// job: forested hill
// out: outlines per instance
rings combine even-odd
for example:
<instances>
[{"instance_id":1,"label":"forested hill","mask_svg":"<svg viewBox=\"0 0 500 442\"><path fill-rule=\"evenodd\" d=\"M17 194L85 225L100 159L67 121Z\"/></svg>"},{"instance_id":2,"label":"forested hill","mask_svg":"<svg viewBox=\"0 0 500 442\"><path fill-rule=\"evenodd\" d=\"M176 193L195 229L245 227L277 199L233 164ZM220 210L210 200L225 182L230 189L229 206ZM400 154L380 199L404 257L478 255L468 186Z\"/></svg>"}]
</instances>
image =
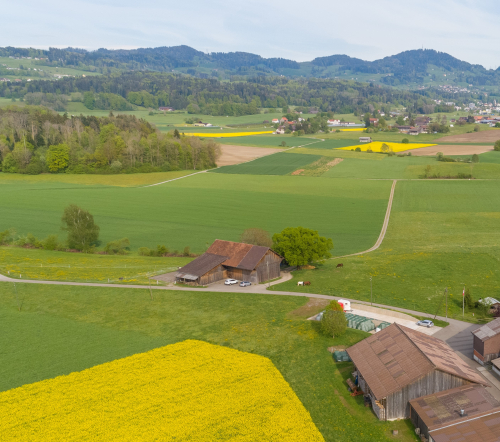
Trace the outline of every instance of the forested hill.
<instances>
[{"instance_id":1,"label":"forested hill","mask_svg":"<svg viewBox=\"0 0 500 442\"><path fill-rule=\"evenodd\" d=\"M480 65L474 65L458 59L448 54L429 49L421 50L412 50L371 62L343 55L334 55L316 58L310 62L298 62L282 58L264 58L258 55L244 52L216 53L204 53L188 46L183 45L170 47L144 48L129 50L115 50L101 49L94 51L73 48L44 50L16 48L0 48L0 56L44 58L39 64L70 67L110 74L114 70L130 70L177 71L203 78L215 77L222 78L284 75L290 77L344 78L354 75L362 75L375 76L372 81L390 85L421 84L434 82L445 79L449 84L500 85L500 68L496 70L488 70Z\"/></svg>"}]
</instances>

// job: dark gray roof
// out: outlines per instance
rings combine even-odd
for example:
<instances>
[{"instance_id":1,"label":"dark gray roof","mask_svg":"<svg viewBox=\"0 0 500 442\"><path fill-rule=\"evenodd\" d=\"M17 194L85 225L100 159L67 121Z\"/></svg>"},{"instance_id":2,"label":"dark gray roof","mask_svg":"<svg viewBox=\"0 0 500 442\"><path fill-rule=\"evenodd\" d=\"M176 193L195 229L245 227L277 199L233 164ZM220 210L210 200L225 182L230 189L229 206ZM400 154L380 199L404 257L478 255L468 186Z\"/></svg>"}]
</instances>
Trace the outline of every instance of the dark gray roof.
<instances>
[{"instance_id":1,"label":"dark gray roof","mask_svg":"<svg viewBox=\"0 0 500 442\"><path fill-rule=\"evenodd\" d=\"M500 318L499 318L492 321L473 331L472 332L474 335L483 341L485 341L499 334L500 334Z\"/></svg>"},{"instance_id":2,"label":"dark gray roof","mask_svg":"<svg viewBox=\"0 0 500 442\"><path fill-rule=\"evenodd\" d=\"M254 270L259 262L265 255L269 249L268 247L260 246L256 246L254 245L247 253L237 266L237 268L247 270Z\"/></svg>"},{"instance_id":3,"label":"dark gray roof","mask_svg":"<svg viewBox=\"0 0 500 442\"><path fill-rule=\"evenodd\" d=\"M205 253L198 257L180 269L179 269L177 273L177 277L189 279L193 279L194 280L208 272L216 267L221 264L228 259L228 257L214 254L210 253Z\"/></svg>"}]
</instances>

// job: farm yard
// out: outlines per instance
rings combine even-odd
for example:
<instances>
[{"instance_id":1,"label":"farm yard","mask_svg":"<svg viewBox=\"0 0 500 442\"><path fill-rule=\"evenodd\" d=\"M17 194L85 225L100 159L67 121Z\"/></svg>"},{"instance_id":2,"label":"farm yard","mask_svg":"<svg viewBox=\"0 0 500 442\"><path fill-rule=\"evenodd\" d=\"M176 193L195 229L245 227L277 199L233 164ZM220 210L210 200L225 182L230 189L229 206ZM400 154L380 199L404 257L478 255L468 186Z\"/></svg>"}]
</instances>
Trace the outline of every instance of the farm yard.
<instances>
[{"instance_id":1,"label":"farm yard","mask_svg":"<svg viewBox=\"0 0 500 442\"><path fill-rule=\"evenodd\" d=\"M17 285L17 294L25 300L21 312L17 310L16 294L11 284L0 283L0 344L3 350L0 383L0 409L31 392L39 391L44 399L33 412L42 417L47 393L58 398L60 389L68 381L73 380L71 394L81 388L83 375L90 382L94 373L116 373L116 388L122 389L137 383L138 375L142 391L159 365L148 364L146 378L123 365L154 355L177 348L179 356L185 354L185 340L202 340L209 344L220 346L214 354L245 352L240 358L252 358L277 380L275 385L265 390L276 392L278 388L287 391L285 400L297 410L295 422L288 417L282 425L302 426L302 431L314 432L307 420L307 412L325 441L391 441L390 431L398 428L401 441L415 441L410 424L405 421L387 423L378 421L369 409L363 406L363 397L350 397L345 381L353 367L351 363L335 363L326 348L331 345L349 346L368 335L358 330L350 330L343 336L334 340L317 333L307 316L320 310L307 308L308 299L301 297L278 297L263 295L182 292L155 292L152 301L147 290L78 287ZM22 422L35 428L37 423L21 409L15 413L9 413L8 440L14 440L22 429L15 423ZM188 383L194 399L198 388L219 380L198 375ZM210 425L219 425L219 430L228 431L240 422L228 411L226 425L216 420ZM257 419L262 413L261 407L251 407L244 412L247 420ZM107 402L108 410L122 414L137 409L120 406L113 407L114 402ZM250 384L262 377L262 372L243 363L245 373L254 369ZM189 360L186 367L193 367L203 354L202 346ZM265 399L267 392L252 389L252 397ZM161 396L154 394L148 398L161 406ZM73 414L61 414L61 426ZM53 422L51 417L46 426L47 436ZM275 371L267 360L261 360L259 356L269 359L279 372ZM203 371L215 366L211 363L200 367ZM154 420L154 425L162 426L165 421ZM107 414L109 423L113 422L113 414ZM72 403L68 392L64 400ZM302 410L295 395L308 412ZM86 413L93 413L93 407L88 407ZM112 387L108 384L106 391L113 392ZM158 382L162 375L158 375L153 382ZM131 377L125 385L124 376ZM288 383L294 393L286 389ZM147 419L157 415L149 413ZM74 425L82 425L78 419Z\"/></svg>"}]
</instances>

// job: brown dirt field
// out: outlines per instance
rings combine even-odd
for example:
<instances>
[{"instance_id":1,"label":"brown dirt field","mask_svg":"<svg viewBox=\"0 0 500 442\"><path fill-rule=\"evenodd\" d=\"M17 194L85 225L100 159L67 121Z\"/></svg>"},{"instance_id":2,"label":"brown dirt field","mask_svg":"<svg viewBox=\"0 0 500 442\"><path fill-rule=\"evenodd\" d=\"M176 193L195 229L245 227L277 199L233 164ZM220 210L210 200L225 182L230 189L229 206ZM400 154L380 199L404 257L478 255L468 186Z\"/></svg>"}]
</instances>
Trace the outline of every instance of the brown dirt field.
<instances>
[{"instance_id":1,"label":"brown dirt field","mask_svg":"<svg viewBox=\"0 0 500 442\"><path fill-rule=\"evenodd\" d=\"M326 299L314 298L309 298L308 303L291 312L289 312L287 316L293 318L308 318L312 316L317 314L325 308L331 301Z\"/></svg>"},{"instance_id":2,"label":"brown dirt field","mask_svg":"<svg viewBox=\"0 0 500 442\"><path fill-rule=\"evenodd\" d=\"M238 164L271 154L281 151L283 149L273 148L265 148L244 146L230 145L221 145L222 154L217 163L218 166L222 166Z\"/></svg>"},{"instance_id":3,"label":"brown dirt field","mask_svg":"<svg viewBox=\"0 0 500 442\"><path fill-rule=\"evenodd\" d=\"M412 156L434 156L437 152L441 152L445 155L466 155L479 154L493 150L492 146L464 145L435 145L437 146L432 146L409 150L408 151L400 152L404 154L410 152Z\"/></svg>"},{"instance_id":4,"label":"brown dirt field","mask_svg":"<svg viewBox=\"0 0 500 442\"><path fill-rule=\"evenodd\" d=\"M291 174L292 176L299 175L306 169L299 169L295 171Z\"/></svg>"},{"instance_id":5,"label":"brown dirt field","mask_svg":"<svg viewBox=\"0 0 500 442\"><path fill-rule=\"evenodd\" d=\"M344 160L341 158L335 158L335 159L327 164L328 167L332 167L338 164Z\"/></svg>"},{"instance_id":6,"label":"brown dirt field","mask_svg":"<svg viewBox=\"0 0 500 442\"><path fill-rule=\"evenodd\" d=\"M494 144L494 142L500 139L500 130L496 129L489 130L481 131L479 132L467 133L459 135L453 135L440 138L435 142L446 142L469 143L490 143Z\"/></svg>"}]
</instances>

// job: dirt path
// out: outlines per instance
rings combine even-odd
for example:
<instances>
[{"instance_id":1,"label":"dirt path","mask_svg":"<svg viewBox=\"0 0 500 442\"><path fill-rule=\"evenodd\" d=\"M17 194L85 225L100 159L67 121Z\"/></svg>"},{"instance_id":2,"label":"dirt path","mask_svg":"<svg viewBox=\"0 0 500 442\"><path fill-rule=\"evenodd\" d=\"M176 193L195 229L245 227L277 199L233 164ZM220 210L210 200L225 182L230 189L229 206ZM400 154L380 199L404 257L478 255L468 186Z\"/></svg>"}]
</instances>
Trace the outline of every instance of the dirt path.
<instances>
[{"instance_id":1,"label":"dirt path","mask_svg":"<svg viewBox=\"0 0 500 442\"><path fill-rule=\"evenodd\" d=\"M412 156L434 156L437 152L441 152L445 155L466 155L479 154L493 150L493 146L469 145L435 145L433 146L425 147L401 152L402 154L411 153Z\"/></svg>"},{"instance_id":2,"label":"dirt path","mask_svg":"<svg viewBox=\"0 0 500 442\"><path fill-rule=\"evenodd\" d=\"M396 184L398 180L393 180L393 183L391 189L390 195L386 212L382 228L379 236L374 246L369 249L364 251L332 258L330 259L335 259L352 256L355 256L371 252L379 248L383 241L388 227L392 206Z\"/></svg>"}]
</instances>

